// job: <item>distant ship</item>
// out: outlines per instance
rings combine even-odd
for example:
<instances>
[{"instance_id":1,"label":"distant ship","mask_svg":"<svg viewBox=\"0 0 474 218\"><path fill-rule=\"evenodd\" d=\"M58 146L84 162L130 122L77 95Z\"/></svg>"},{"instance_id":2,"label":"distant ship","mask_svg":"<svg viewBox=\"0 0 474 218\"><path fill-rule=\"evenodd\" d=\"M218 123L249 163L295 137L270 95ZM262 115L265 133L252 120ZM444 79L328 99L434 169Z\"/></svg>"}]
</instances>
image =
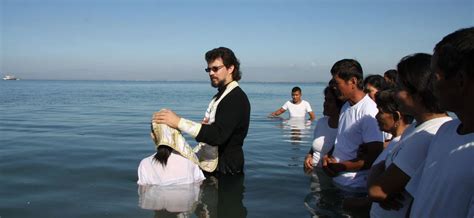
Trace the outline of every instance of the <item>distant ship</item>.
<instances>
[{"instance_id":1,"label":"distant ship","mask_svg":"<svg viewBox=\"0 0 474 218\"><path fill-rule=\"evenodd\" d=\"M3 79L4 80L20 80L14 76L10 75L6 75Z\"/></svg>"}]
</instances>

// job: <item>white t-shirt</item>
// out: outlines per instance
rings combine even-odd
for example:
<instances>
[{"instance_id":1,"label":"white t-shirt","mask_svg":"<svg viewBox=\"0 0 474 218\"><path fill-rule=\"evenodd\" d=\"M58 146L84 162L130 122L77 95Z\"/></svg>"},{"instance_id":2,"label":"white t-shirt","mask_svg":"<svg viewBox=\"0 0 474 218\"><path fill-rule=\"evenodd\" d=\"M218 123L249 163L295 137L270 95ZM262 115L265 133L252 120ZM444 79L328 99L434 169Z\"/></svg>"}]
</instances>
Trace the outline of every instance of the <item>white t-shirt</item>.
<instances>
[{"instance_id":1,"label":"white t-shirt","mask_svg":"<svg viewBox=\"0 0 474 218\"><path fill-rule=\"evenodd\" d=\"M305 117L306 113L312 112L312 109L310 105L307 101L303 100L298 104L294 104L290 101L288 101L281 107L285 110L289 112L290 116L290 118L301 117Z\"/></svg>"},{"instance_id":2,"label":"white t-shirt","mask_svg":"<svg viewBox=\"0 0 474 218\"><path fill-rule=\"evenodd\" d=\"M399 141L401 137L402 136L398 136L393 138L392 139L387 145L386 148L382 151L374 162L373 165L375 165L381 162L381 161L385 161L385 160L387 156L393 149Z\"/></svg>"},{"instance_id":3,"label":"white t-shirt","mask_svg":"<svg viewBox=\"0 0 474 218\"><path fill-rule=\"evenodd\" d=\"M173 151L168 158L167 164L164 168L161 163L153 159L153 155L143 159L140 163L138 170L138 178L137 184L142 185L171 185L186 184L198 182L204 180L205 178L199 166L194 163L188 159L185 158L175 151Z\"/></svg>"},{"instance_id":4,"label":"white t-shirt","mask_svg":"<svg viewBox=\"0 0 474 218\"><path fill-rule=\"evenodd\" d=\"M429 146L434 136L442 124L452 119L449 117L441 117L426 121L418 126L416 126L416 122L410 125L403 133L400 140L397 144L387 156L385 163L386 170L391 164L394 164L406 174L411 177L415 176L415 171L421 166L426 157ZM405 198L401 202L404 206L399 210L385 210L380 207L378 203L372 204L371 212L371 217L405 217L408 211L408 208L413 199L405 190L402 194Z\"/></svg>"},{"instance_id":5,"label":"white t-shirt","mask_svg":"<svg viewBox=\"0 0 474 218\"><path fill-rule=\"evenodd\" d=\"M375 117L378 112L375 102L367 95L353 106L351 106L348 101L342 106L339 122L333 155L338 162L341 162L354 159L357 157L357 151L360 145L364 143L375 142L373 141L383 142L383 138L382 133L379 129L378 124ZM338 185L344 188L362 188L366 190L368 170L362 170L357 172L344 172L333 178L333 181Z\"/></svg>"},{"instance_id":6,"label":"white t-shirt","mask_svg":"<svg viewBox=\"0 0 474 218\"><path fill-rule=\"evenodd\" d=\"M335 139L337 134L337 128L331 128L328 123L329 117L325 116L316 121L316 125L314 131L314 139L312 144L313 156L313 166L322 167L322 163L321 161L324 156L330 151L334 144Z\"/></svg>"},{"instance_id":7,"label":"white t-shirt","mask_svg":"<svg viewBox=\"0 0 474 218\"><path fill-rule=\"evenodd\" d=\"M415 199L410 213L410 217L474 217L474 166L473 162L474 152L474 133L463 135L459 135L456 131L461 122L456 119L446 123L441 127L431 143L424 165L420 170L421 174L416 174L414 178L418 178L419 183L414 191L412 186L409 190ZM407 186L411 186L411 180Z\"/></svg>"}]
</instances>

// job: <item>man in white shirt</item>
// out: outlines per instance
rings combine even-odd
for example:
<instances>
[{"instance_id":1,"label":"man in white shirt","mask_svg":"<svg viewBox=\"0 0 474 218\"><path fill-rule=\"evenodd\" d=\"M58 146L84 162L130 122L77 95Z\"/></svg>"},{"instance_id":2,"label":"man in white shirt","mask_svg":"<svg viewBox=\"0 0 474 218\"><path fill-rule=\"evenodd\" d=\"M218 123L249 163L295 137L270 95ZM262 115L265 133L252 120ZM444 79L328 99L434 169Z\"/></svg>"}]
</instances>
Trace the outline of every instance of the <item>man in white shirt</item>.
<instances>
[{"instance_id":1,"label":"man in white shirt","mask_svg":"<svg viewBox=\"0 0 474 218\"><path fill-rule=\"evenodd\" d=\"M474 27L459 30L446 36L435 46L433 58L431 60L431 66L436 75L435 88L435 93L439 98L441 107L456 114L458 119L447 122L441 127L435 136L429 148L426 160L416 172L414 176L407 185L406 189L414 198L409 217L474 217L474 167L472 159L474 155L474 88L474 51Z\"/></svg>"},{"instance_id":2,"label":"man in white shirt","mask_svg":"<svg viewBox=\"0 0 474 218\"><path fill-rule=\"evenodd\" d=\"M356 60L348 59L344 59L335 63L331 69L331 73L336 84L335 87L340 99L346 101L341 110L334 149L331 155L326 155L323 159L323 170L330 176L334 177L333 180L337 186L347 191L366 192L366 185L368 170L383 148L383 136L379 128L375 117L378 112L375 102L367 95L363 91L363 73L362 68Z\"/></svg>"},{"instance_id":3,"label":"man in white shirt","mask_svg":"<svg viewBox=\"0 0 474 218\"><path fill-rule=\"evenodd\" d=\"M271 117L275 117L280 115L289 110L290 118L305 118L306 113L308 113L309 117L310 120L314 120L315 116L313 111L310 105L307 101L301 99L302 93L301 88L297 87L293 87L291 95L292 95L292 101L288 101L280 108L274 112L269 115Z\"/></svg>"}]
</instances>

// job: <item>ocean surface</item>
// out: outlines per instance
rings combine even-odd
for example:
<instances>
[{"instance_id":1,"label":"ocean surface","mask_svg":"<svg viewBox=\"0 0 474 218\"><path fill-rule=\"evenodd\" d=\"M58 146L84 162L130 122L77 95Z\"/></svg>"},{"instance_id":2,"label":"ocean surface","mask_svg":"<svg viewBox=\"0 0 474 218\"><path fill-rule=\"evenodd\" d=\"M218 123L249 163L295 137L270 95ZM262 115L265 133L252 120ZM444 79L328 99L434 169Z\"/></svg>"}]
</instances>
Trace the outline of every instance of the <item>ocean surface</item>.
<instances>
[{"instance_id":1,"label":"ocean surface","mask_svg":"<svg viewBox=\"0 0 474 218\"><path fill-rule=\"evenodd\" d=\"M171 109L181 116L196 121L200 121L211 98L217 91L207 82L147 82L125 81L21 81L0 81L0 218L19 217L170 217L177 215L164 212L162 208L174 213L181 210L182 217L305 217L325 216L330 217L347 216L340 208L341 198L336 190L330 187L321 188L319 183L327 179L313 173L306 174L303 169L303 160L311 145L314 123L287 119L288 113L283 114L283 119L267 118L268 114L282 106L290 97L291 88L298 85L302 88L303 99L309 101L318 119L322 116L323 93L324 83L240 83L251 103L251 120L249 132L244 144L245 160L245 176L229 181L205 181L202 186L164 190L154 188L138 189L136 170L141 159L154 153L155 147L149 135L152 112L165 108ZM191 145L194 140L186 136Z\"/></svg>"}]
</instances>

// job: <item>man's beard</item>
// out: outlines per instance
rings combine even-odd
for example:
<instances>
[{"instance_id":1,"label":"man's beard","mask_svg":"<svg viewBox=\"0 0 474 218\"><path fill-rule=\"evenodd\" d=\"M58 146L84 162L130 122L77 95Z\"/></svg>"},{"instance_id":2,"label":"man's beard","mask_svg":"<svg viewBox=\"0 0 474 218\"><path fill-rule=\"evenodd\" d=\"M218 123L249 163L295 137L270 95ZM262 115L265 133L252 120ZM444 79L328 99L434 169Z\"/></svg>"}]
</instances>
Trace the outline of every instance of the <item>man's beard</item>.
<instances>
[{"instance_id":1,"label":"man's beard","mask_svg":"<svg viewBox=\"0 0 474 218\"><path fill-rule=\"evenodd\" d=\"M225 81L223 80L217 80L217 83L214 83L213 79L211 77L211 86L215 88L220 88L225 86Z\"/></svg>"}]
</instances>

